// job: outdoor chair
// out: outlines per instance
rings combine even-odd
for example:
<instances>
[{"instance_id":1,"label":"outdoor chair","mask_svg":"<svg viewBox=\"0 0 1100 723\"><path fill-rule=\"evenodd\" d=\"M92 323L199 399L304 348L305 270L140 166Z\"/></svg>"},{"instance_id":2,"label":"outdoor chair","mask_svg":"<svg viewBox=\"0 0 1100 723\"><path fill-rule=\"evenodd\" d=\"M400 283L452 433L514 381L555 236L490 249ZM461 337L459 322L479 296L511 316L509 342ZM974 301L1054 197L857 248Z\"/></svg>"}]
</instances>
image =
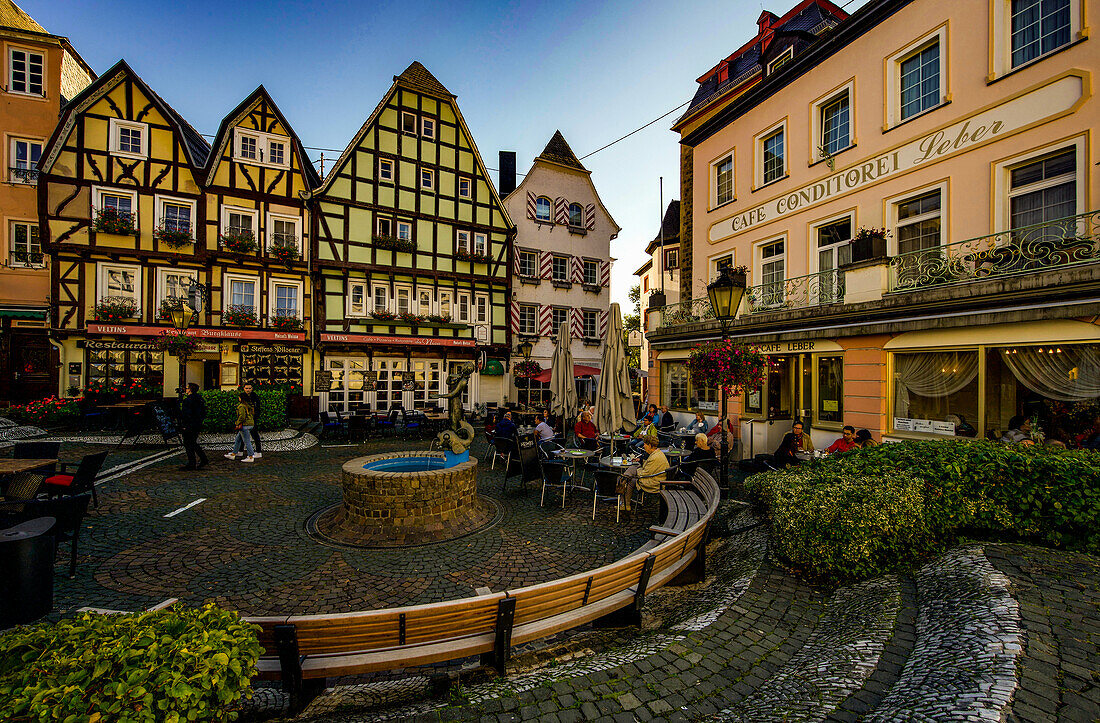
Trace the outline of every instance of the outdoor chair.
<instances>
[{"instance_id":1,"label":"outdoor chair","mask_svg":"<svg viewBox=\"0 0 1100 723\"><path fill-rule=\"evenodd\" d=\"M595 470L593 489L593 496L592 519L595 520L597 502L614 502L616 507L616 524L620 518L620 504L621 498L617 491L619 481L622 477L621 473L617 471L599 467Z\"/></svg>"},{"instance_id":2,"label":"outdoor chair","mask_svg":"<svg viewBox=\"0 0 1100 723\"><path fill-rule=\"evenodd\" d=\"M346 439L347 437L347 429L343 421L340 420L328 412L321 412L320 417L322 428L322 436L338 433Z\"/></svg>"},{"instance_id":3,"label":"outdoor chair","mask_svg":"<svg viewBox=\"0 0 1100 723\"><path fill-rule=\"evenodd\" d=\"M0 502L0 528L6 528L26 521L43 517L53 517L56 522L50 532L57 542L71 541L69 579L75 577L79 533L91 496L85 493L62 497L55 499L36 499L19 502Z\"/></svg>"},{"instance_id":4,"label":"outdoor chair","mask_svg":"<svg viewBox=\"0 0 1100 723\"><path fill-rule=\"evenodd\" d=\"M71 474L68 470L74 465L62 464L60 473L46 478L44 484L47 492L51 497L79 495L85 492L90 492L95 505L98 509L98 501L95 486L95 479L102 467L109 452L104 451L94 454L84 456Z\"/></svg>"},{"instance_id":5,"label":"outdoor chair","mask_svg":"<svg viewBox=\"0 0 1100 723\"><path fill-rule=\"evenodd\" d=\"M12 475L7 483L4 492L4 502L16 502L32 500L36 498L40 488L45 479L45 475L31 472L22 472Z\"/></svg>"},{"instance_id":6,"label":"outdoor chair","mask_svg":"<svg viewBox=\"0 0 1100 723\"><path fill-rule=\"evenodd\" d=\"M401 407L392 407L385 417L376 419L380 430L384 435L387 431L391 434L395 434L399 417L401 411Z\"/></svg>"},{"instance_id":7,"label":"outdoor chair","mask_svg":"<svg viewBox=\"0 0 1100 723\"><path fill-rule=\"evenodd\" d=\"M567 463L560 461L545 459L540 459L540 463L542 475L542 488L540 502L540 506L544 506L546 491L548 487L554 489L560 487L562 491L562 509L565 505L566 491L568 486L567 477Z\"/></svg>"},{"instance_id":8,"label":"outdoor chair","mask_svg":"<svg viewBox=\"0 0 1100 723\"><path fill-rule=\"evenodd\" d=\"M361 444L366 440L368 429L368 417L361 415L355 414L347 419L347 435L349 444Z\"/></svg>"},{"instance_id":9,"label":"outdoor chair","mask_svg":"<svg viewBox=\"0 0 1100 723\"><path fill-rule=\"evenodd\" d=\"M514 438L502 437L494 437L491 442L489 450L491 461L491 470L495 469L495 462L499 459L503 461L505 473L507 474L512 458L516 453L516 441Z\"/></svg>"},{"instance_id":10,"label":"outdoor chair","mask_svg":"<svg viewBox=\"0 0 1100 723\"><path fill-rule=\"evenodd\" d=\"M410 412L401 408L403 436L407 438L411 435L422 435L426 419L421 412L417 411Z\"/></svg>"}]
</instances>

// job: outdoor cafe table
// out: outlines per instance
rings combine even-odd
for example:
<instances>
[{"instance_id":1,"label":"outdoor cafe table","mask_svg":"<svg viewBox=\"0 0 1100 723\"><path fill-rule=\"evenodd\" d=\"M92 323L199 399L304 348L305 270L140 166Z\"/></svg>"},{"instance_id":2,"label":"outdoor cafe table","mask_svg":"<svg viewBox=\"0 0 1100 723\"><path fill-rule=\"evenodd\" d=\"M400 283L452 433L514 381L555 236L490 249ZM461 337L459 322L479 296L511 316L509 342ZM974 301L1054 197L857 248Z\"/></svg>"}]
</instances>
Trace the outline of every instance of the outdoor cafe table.
<instances>
[{"instance_id":1,"label":"outdoor cafe table","mask_svg":"<svg viewBox=\"0 0 1100 723\"><path fill-rule=\"evenodd\" d=\"M0 460L0 475L9 475L34 470L39 468L57 464L59 459L12 459L6 458Z\"/></svg>"},{"instance_id":2,"label":"outdoor cafe table","mask_svg":"<svg viewBox=\"0 0 1100 723\"><path fill-rule=\"evenodd\" d=\"M696 432L691 432L684 430L680 431L675 431L671 433L673 437L677 438L679 440L682 447L687 447L689 443L693 442Z\"/></svg>"},{"instance_id":3,"label":"outdoor cafe table","mask_svg":"<svg viewBox=\"0 0 1100 723\"><path fill-rule=\"evenodd\" d=\"M575 484L576 472L577 464L594 456L597 452L578 448L564 448L552 452L570 464L567 486L574 489L581 489L590 492L590 488Z\"/></svg>"}]
</instances>

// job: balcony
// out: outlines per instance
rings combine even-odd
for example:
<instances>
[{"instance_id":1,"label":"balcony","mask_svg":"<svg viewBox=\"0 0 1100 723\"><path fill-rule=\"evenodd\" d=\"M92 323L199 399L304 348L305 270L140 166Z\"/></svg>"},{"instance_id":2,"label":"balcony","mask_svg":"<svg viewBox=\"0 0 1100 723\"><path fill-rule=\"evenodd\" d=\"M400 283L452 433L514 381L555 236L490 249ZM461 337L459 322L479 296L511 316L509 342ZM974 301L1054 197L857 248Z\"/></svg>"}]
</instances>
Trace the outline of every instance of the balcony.
<instances>
[{"instance_id":1,"label":"balcony","mask_svg":"<svg viewBox=\"0 0 1100 723\"><path fill-rule=\"evenodd\" d=\"M775 311L797 309L840 303L844 301L844 273L834 269L821 272L746 288L742 303L742 307L747 314Z\"/></svg>"},{"instance_id":2,"label":"balcony","mask_svg":"<svg viewBox=\"0 0 1100 723\"><path fill-rule=\"evenodd\" d=\"M889 260L888 288L889 292L903 292L1001 277L1047 271L1100 262L1100 210L970 239L954 243L899 254Z\"/></svg>"},{"instance_id":3,"label":"balcony","mask_svg":"<svg viewBox=\"0 0 1100 723\"><path fill-rule=\"evenodd\" d=\"M39 175L39 170L35 168L15 167L10 167L9 172L10 182L31 185L36 185Z\"/></svg>"}]
</instances>

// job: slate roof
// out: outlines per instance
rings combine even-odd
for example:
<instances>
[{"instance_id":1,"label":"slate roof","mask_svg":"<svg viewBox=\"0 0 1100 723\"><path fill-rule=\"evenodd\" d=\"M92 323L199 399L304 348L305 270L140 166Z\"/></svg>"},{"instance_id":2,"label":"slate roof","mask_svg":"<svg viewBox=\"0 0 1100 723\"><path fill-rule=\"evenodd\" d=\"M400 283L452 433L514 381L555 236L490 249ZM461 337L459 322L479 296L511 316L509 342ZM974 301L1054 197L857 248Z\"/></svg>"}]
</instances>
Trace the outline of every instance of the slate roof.
<instances>
[{"instance_id":1,"label":"slate roof","mask_svg":"<svg viewBox=\"0 0 1100 723\"><path fill-rule=\"evenodd\" d=\"M10 0L0 0L0 26L21 30L42 33L48 32L24 11Z\"/></svg>"},{"instance_id":2,"label":"slate roof","mask_svg":"<svg viewBox=\"0 0 1100 723\"><path fill-rule=\"evenodd\" d=\"M561 165L577 169L583 171L587 171L576 156L567 142L559 130L556 130L554 134L542 152L537 158Z\"/></svg>"},{"instance_id":3,"label":"slate roof","mask_svg":"<svg viewBox=\"0 0 1100 723\"><path fill-rule=\"evenodd\" d=\"M413 90L448 99L457 97L449 91L418 61L414 61L399 75L394 77L394 81L399 85Z\"/></svg>"},{"instance_id":4,"label":"slate roof","mask_svg":"<svg viewBox=\"0 0 1100 723\"><path fill-rule=\"evenodd\" d=\"M679 243L680 226L680 200L671 200L667 207L662 221L664 244L666 246L677 244ZM662 235L659 229L657 234L647 247L646 253L651 255L657 247L661 246Z\"/></svg>"}]
</instances>

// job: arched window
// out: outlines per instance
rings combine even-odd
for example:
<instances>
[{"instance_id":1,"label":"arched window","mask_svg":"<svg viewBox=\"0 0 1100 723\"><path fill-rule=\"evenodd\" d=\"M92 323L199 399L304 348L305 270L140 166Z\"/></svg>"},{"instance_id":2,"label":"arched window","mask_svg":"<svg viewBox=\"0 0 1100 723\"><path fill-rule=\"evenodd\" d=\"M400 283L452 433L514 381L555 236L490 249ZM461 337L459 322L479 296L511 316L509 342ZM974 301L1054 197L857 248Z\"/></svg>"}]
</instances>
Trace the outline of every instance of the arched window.
<instances>
[{"instance_id":1,"label":"arched window","mask_svg":"<svg viewBox=\"0 0 1100 723\"><path fill-rule=\"evenodd\" d=\"M536 219L540 221L551 222L551 202L549 198L545 197L539 197L536 201Z\"/></svg>"},{"instance_id":2,"label":"arched window","mask_svg":"<svg viewBox=\"0 0 1100 723\"><path fill-rule=\"evenodd\" d=\"M583 219L583 210L580 204L575 203L571 203L569 207L569 226L576 228L583 228L584 224Z\"/></svg>"}]
</instances>

